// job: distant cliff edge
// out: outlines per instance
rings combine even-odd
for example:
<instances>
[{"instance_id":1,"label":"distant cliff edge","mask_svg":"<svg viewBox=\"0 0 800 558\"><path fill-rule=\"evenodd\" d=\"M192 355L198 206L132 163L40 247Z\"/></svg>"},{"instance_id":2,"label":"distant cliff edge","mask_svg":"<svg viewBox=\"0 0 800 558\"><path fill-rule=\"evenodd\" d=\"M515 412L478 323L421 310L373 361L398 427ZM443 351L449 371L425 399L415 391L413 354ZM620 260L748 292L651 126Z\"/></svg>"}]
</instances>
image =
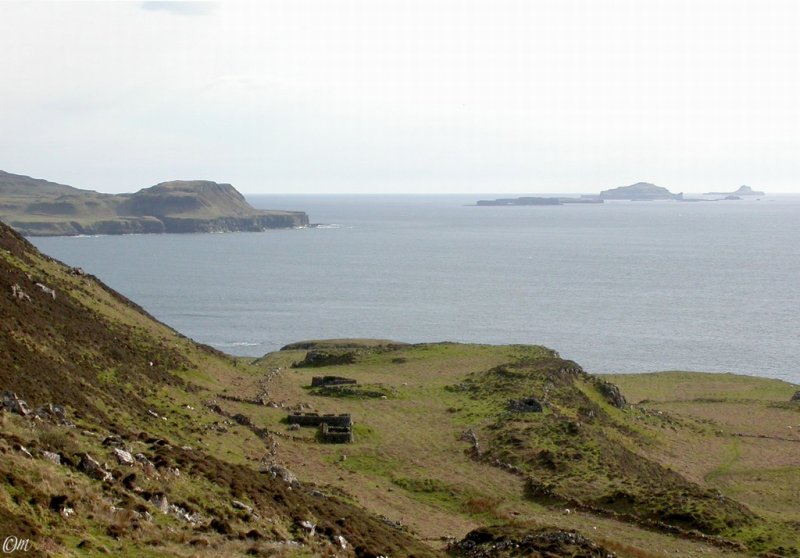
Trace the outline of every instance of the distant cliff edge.
<instances>
[{"instance_id":1,"label":"distant cliff edge","mask_svg":"<svg viewBox=\"0 0 800 558\"><path fill-rule=\"evenodd\" d=\"M0 219L26 236L65 236L101 234L169 233L260 231L268 229L308 226L308 215L300 211L260 210L253 208L232 185L206 181L172 181L145 188L133 194L105 194L0 171Z\"/></svg>"}]
</instances>

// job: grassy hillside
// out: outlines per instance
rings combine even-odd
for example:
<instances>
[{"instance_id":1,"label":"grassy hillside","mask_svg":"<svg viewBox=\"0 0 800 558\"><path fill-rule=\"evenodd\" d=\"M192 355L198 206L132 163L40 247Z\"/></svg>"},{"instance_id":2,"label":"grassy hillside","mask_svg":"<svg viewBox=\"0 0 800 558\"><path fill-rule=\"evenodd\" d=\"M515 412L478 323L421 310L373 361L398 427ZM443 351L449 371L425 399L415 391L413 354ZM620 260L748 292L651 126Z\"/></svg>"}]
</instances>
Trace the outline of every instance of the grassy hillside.
<instances>
[{"instance_id":1,"label":"grassy hillside","mask_svg":"<svg viewBox=\"0 0 800 558\"><path fill-rule=\"evenodd\" d=\"M0 224L0 390L5 390L0 405L0 535L31 540L30 555L97 556L596 556L601 557L800 556L800 404L788 402L798 386L750 377L675 372L594 377L548 348L522 345L403 344L384 340L338 340L298 342L258 359L235 359L184 338L90 276L41 255L18 234ZM320 444L316 428L288 425L287 414L295 412L351 413L356 441L350 444ZM342 376L358 381L338 388L311 388L313 376ZM28 403L27 413L9 392Z\"/></svg>"},{"instance_id":2,"label":"grassy hillside","mask_svg":"<svg viewBox=\"0 0 800 558\"><path fill-rule=\"evenodd\" d=\"M259 370L187 339L149 317L141 309L92 278L39 254L30 244L4 225L0 225L0 382L6 409L0 413L0 534L32 541L31 555L201 556L240 555L318 555L435 554L411 535L389 525L342 493L296 480L272 449L276 439L239 417L222 417L212 403L216 394L259 375ZM26 402L30 411L21 415L9 391Z\"/></svg>"}]
</instances>

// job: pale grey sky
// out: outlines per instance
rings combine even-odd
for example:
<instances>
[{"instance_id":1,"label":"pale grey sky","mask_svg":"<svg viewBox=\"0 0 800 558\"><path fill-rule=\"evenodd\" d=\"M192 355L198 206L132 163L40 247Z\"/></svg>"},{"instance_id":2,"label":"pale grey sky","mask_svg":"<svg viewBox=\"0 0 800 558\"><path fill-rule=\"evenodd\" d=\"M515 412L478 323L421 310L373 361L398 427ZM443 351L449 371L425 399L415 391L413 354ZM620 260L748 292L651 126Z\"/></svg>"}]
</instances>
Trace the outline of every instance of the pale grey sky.
<instances>
[{"instance_id":1,"label":"pale grey sky","mask_svg":"<svg viewBox=\"0 0 800 558\"><path fill-rule=\"evenodd\" d=\"M0 2L0 169L108 192L131 191L169 179L207 179L229 182L245 193L323 192L592 192L645 179L676 191L732 190L744 183L769 192L800 192L800 2L793 0L391 0L300 0L240 2Z\"/></svg>"}]
</instances>

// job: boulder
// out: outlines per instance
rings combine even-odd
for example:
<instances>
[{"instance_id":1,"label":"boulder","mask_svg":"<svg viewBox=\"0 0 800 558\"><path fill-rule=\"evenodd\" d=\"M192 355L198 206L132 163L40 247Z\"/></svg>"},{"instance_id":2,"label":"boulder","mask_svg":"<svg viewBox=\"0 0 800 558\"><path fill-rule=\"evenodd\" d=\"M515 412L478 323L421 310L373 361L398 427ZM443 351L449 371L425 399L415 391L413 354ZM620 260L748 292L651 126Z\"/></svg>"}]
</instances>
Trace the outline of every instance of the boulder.
<instances>
[{"instance_id":1,"label":"boulder","mask_svg":"<svg viewBox=\"0 0 800 558\"><path fill-rule=\"evenodd\" d=\"M165 494L161 493L156 493L150 500L151 504L153 504L161 513L165 514L169 513L170 509L169 503L167 498Z\"/></svg>"},{"instance_id":2,"label":"boulder","mask_svg":"<svg viewBox=\"0 0 800 558\"><path fill-rule=\"evenodd\" d=\"M47 460L57 465L61 465L61 458L59 454L53 452L47 451L42 451L42 458Z\"/></svg>"},{"instance_id":3,"label":"boulder","mask_svg":"<svg viewBox=\"0 0 800 558\"><path fill-rule=\"evenodd\" d=\"M232 506L233 508L243 510L249 513L253 513L253 508L250 506L242 502L237 500L233 500L232 502Z\"/></svg>"},{"instance_id":4,"label":"boulder","mask_svg":"<svg viewBox=\"0 0 800 558\"><path fill-rule=\"evenodd\" d=\"M298 480L296 476L290 471L286 468L279 465L270 465L264 472L270 474L272 479L280 478L284 482L288 484L293 485L298 484Z\"/></svg>"},{"instance_id":5,"label":"boulder","mask_svg":"<svg viewBox=\"0 0 800 558\"><path fill-rule=\"evenodd\" d=\"M617 386L609 382L598 379L597 386L598 391L602 394L606 401L615 407L620 409L624 409L626 405L626 401L624 397Z\"/></svg>"},{"instance_id":6,"label":"boulder","mask_svg":"<svg viewBox=\"0 0 800 558\"><path fill-rule=\"evenodd\" d=\"M119 435L110 435L105 438L102 443L105 446L117 447L121 447L125 444L122 439Z\"/></svg>"},{"instance_id":7,"label":"boulder","mask_svg":"<svg viewBox=\"0 0 800 558\"><path fill-rule=\"evenodd\" d=\"M13 449L21 454L25 457L31 459L33 459L33 455L25 447L20 444L13 444Z\"/></svg>"},{"instance_id":8,"label":"boulder","mask_svg":"<svg viewBox=\"0 0 800 558\"><path fill-rule=\"evenodd\" d=\"M543 405L535 398L531 397L527 397L517 400L509 400L507 404L507 408L510 412L521 413L539 413L543 411Z\"/></svg>"},{"instance_id":9,"label":"boulder","mask_svg":"<svg viewBox=\"0 0 800 558\"><path fill-rule=\"evenodd\" d=\"M31 300L30 296L26 293L23 290L19 284L13 284L11 290L12 298L19 300L26 301L30 302Z\"/></svg>"},{"instance_id":10,"label":"boulder","mask_svg":"<svg viewBox=\"0 0 800 558\"><path fill-rule=\"evenodd\" d=\"M311 536L313 536L315 531L316 526L312 522L305 520L301 521L298 521L296 525L302 529L306 533Z\"/></svg>"},{"instance_id":11,"label":"boulder","mask_svg":"<svg viewBox=\"0 0 800 558\"><path fill-rule=\"evenodd\" d=\"M133 457L130 452L118 448L114 448L113 453L119 464L128 466L132 466L135 462Z\"/></svg>"},{"instance_id":12,"label":"boulder","mask_svg":"<svg viewBox=\"0 0 800 558\"><path fill-rule=\"evenodd\" d=\"M0 400L3 408L9 411L26 417L31 414L31 410L27 402L20 398L16 393L8 391L3 391Z\"/></svg>"},{"instance_id":13,"label":"boulder","mask_svg":"<svg viewBox=\"0 0 800 558\"><path fill-rule=\"evenodd\" d=\"M83 454L78 465L78 469L91 477L105 482L113 480L111 473L101 466L99 462L94 459L88 454Z\"/></svg>"},{"instance_id":14,"label":"boulder","mask_svg":"<svg viewBox=\"0 0 800 558\"><path fill-rule=\"evenodd\" d=\"M800 402L800 391L798 391L794 393L790 400L792 402Z\"/></svg>"}]
</instances>

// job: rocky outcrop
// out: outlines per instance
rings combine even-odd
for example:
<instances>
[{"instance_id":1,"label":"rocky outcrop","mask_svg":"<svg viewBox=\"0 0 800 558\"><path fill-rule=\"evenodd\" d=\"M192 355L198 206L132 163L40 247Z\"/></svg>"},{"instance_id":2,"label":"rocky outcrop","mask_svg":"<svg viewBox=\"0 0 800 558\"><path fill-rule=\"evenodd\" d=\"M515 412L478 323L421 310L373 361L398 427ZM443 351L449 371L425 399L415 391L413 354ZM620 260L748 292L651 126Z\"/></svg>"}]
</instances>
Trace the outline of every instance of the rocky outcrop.
<instances>
[{"instance_id":1,"label":"rocky outcrop","mask_svg":"<svg viewBox=\"0 0 800 558\"><path fill-rule=\"evenodd\" d=\"M515 413L541 413L543 410L542 404L536 399L531 397L508 401L507 406L508 411Z\"/></svg>"},{"instance_id":2,"label":"rocky outcrop","mask_svg":"<svg viewBox=\"0 0 800 558\"><path fill-rule=\"evenodd\" d=\"M598 390L603 396L606 401L618 409L624 409L626 405L626 400L617 386L609 382L602 380L597 380L596 384Z\"/></svg>"},{"instance_id":3,"label":"rocky outcrop","mask_svg":"<svg viewBox=\"0 0 800 558\"><path fill-rule=\"evenodd\" d=\"M593 558L613 558L615 554L584 536L576 532L547 527L516 525L482 527L474 530L467 534L463 540L451 543L448 548L450 555L473 558L494 558L518 556L551 556Z\"/></svg>"}]
</instances>

